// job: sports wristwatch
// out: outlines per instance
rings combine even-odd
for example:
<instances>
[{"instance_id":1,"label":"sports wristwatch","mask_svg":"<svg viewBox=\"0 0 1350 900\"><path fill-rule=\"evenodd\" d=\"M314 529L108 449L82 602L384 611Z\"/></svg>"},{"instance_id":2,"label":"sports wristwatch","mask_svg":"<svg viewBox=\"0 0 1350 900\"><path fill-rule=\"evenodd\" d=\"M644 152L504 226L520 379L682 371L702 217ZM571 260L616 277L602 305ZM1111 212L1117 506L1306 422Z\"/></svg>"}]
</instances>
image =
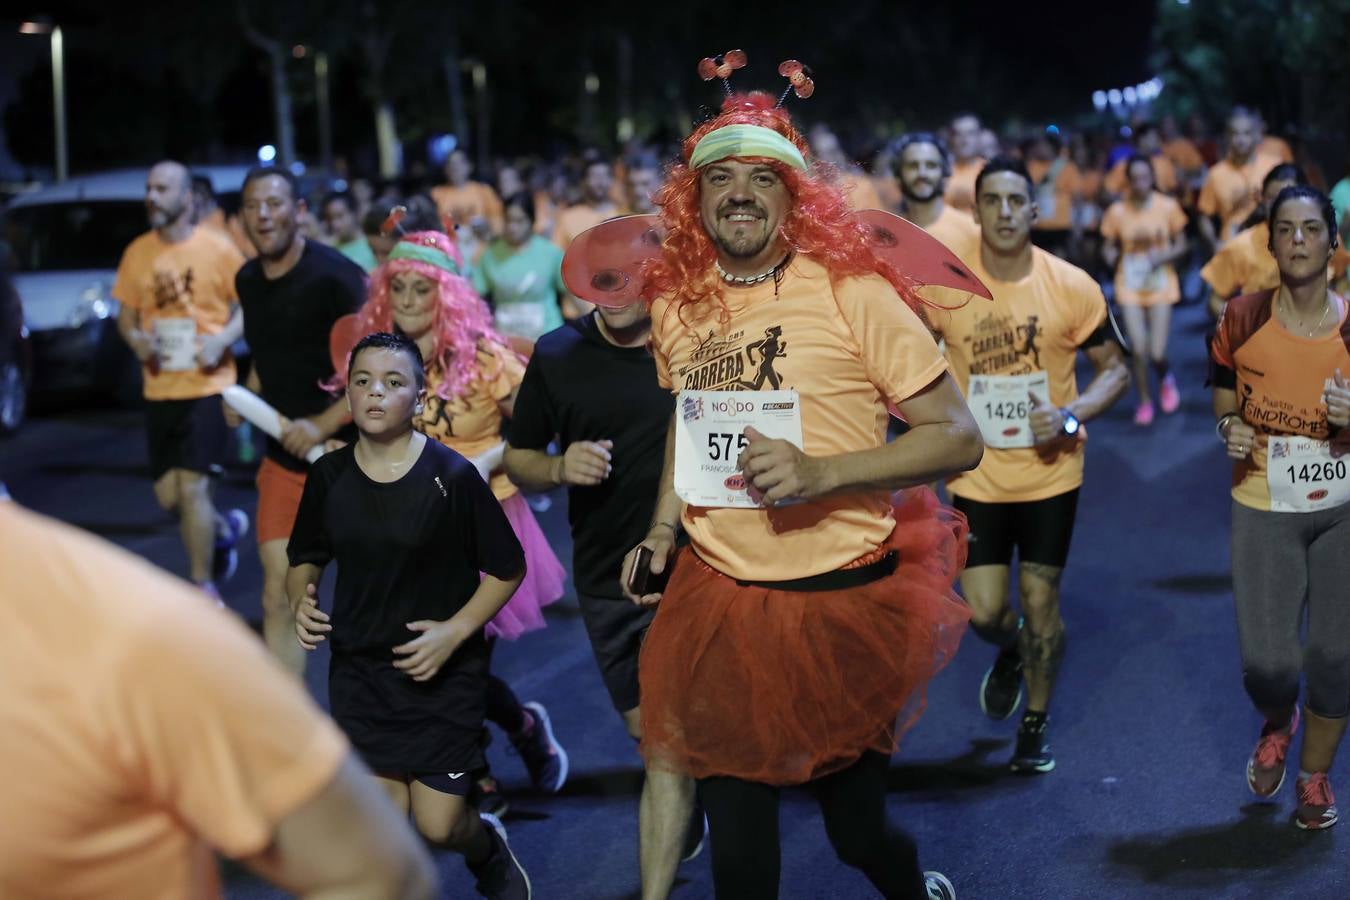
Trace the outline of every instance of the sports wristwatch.
<instances>
[{"instance_id":1,"label":"sports wristwatch","mask_svg":"<svg viewBox=\"0 0 1350 900\"><path fill-rule=\"evenodd\" d=\"M1061 430L1062 434L1067 437L1071 437L1076 436L1080 429L1081 424L1077 417L1066 407L1059 410L1063 420Z\"/></svg>"}]
</instances>

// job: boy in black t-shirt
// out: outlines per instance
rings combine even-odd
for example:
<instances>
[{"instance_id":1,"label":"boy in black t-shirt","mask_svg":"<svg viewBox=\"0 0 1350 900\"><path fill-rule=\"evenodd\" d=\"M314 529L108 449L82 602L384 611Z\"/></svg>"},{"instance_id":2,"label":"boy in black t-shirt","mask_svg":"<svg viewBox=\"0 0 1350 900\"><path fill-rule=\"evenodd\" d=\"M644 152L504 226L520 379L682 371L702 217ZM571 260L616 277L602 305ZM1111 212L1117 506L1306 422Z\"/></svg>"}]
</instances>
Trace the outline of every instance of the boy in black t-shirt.
<instances>
[{"instance_id":1,"label":"boy in black t-shirt","mask_svg":"<svg viewBox=\"0 0 1350 900\"><path fill-rule=\"evenodd\" d=\"M466 797L474 771L484 765L481 739L488 654L483 627L514 594L524 575L524 554L503 511L471 462L411 427L425 397L423 364L416 345L403 336L379 333L362 338L350 356L347 399L358 434L357 441L320 457L309 474L288 547L287 593L295 610L295 633L305 650L331 638L329 696L331 713L389 794L405 810L428 841L463 854L485 897L529 898L529 880L508 847L499 821L475 814ZM318 610L317 585L327 562L337 561L338 571L331 615Z\"/></svg>"},{"instance_id":2,"label":"boy in black t-shirt","mask_svg":"<svg viewBox=\"0 0 1350 900\"><path fill-rule=\"evenodd\" d=\"M546 491L566 484L574 551L573 578L588 635L607 688L632 737L641 738L637 653L655 609L639 607L624 598L619 581L623 555L647 534L659 482L668 426L673 412L673 396L658 385L654 360L646 348L651 323L643 302L621 309L602 309L570 322L539 338L518 392L503 459L508 475L525 490ZM643 896L664 896L670 891L679 860L696 855L703 833L701 813L694 813L693 782L668 773L648 772L639 812ZM546 449L556 436L564 452L551 457Z\"/></svg>"}]
</instances>

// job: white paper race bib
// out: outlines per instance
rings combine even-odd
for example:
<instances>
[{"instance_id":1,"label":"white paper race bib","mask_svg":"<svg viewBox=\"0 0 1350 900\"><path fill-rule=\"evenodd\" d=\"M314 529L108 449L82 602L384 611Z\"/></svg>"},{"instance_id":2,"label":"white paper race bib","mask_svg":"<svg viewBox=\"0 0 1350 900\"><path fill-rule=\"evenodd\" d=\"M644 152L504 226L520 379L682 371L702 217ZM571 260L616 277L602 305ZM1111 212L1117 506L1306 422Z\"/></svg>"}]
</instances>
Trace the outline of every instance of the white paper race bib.
<instances>
[{"instance_id":1,"label":"white paper race bib","mask_svg":"<svg viewBox=\"0 0 1350 900\"><path fill-rule=\"evenodd\" d=\"M495 322L498 330L502 333L532 339L536 339L544 333L546 322L546 311L540 304L529 302L498 304L495 313Z\"/></svg>"},{"instance_id":2,"label":"white paper race bib","mask_svg":"<svg viewBox=\"0 0 1350 900\"><path fill-rule=\"evenodd\" d=\"M746 481L736 467L737 459L748 443L742 432L750 425L767 437L786 440L799 448L803 446L800 400L795 390L765 391L684 391L680 392L677 398L675 475L674 486L681 499L693 506L710 507L757 508L761 505L748 493Z\"/></svg>"},{"instance_id":3,"label":"white paper race bib","mask_svg":"<svg viewBox=\"0 0 1350 900\"><path fill-rule=\"evenodd\" d=\"M1045 371L1038 371L1019 375L970 375L968 390L968 405L979 427L986 446L998 449L1028 448L1036 445L1029 423L1031 407L1030 394L1034 393L1043 402L1049 403L1048 379Z\"/></svg>"},{"instance_id":4,"label":"white paper race bib","mask_svg":"<svg viewBox=\"0 0 1350 900\"><path fill-rule=\"evenodd\" d=\"M198 369L197 326L195 320L188 318L159 318L153 320L153 328L161 371L186 371Z\"/></svg>"},{"instance_id":5,"label":"white paper race bib","mask_svg":"<svg viewBox=\"0 0 1350 900\"><path fill-rule=\"evenodd\" d=\"M1122 259L1121 266L1122 280L1126 289L1140 293L1153 293L1163 290L1166 280L1164 268L1154 265L1147 254L1126 254Z\"/></svg>"},{"instance_id":6,"label":"white paper race bib","mask_svg":"<svg viewBox=\"0 0 1350 900\"><path fill-rule=\"evenodd\" d=\"M1271 511L1294 512L1310 512L1337 507L1350 501L1350 462L1346 456L1333 456L1328 442L1304 437L1270 437L1267 449L1267 479L1271 497Z\"/></svg>"}]
</instances>

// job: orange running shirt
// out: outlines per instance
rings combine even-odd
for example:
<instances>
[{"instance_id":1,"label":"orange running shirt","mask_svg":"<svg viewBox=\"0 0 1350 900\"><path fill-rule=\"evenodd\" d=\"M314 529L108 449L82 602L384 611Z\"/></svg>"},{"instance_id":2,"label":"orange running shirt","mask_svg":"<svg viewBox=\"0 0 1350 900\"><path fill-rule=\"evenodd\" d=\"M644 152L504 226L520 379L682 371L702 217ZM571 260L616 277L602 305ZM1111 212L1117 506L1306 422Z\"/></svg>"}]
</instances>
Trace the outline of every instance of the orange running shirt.
<instances>
[{"instance_id":1,"label":"orange running shirt","mask_svg":"<svg viewBox=\"0 0 1350 900\"><path fill-rule=\"evenodd\" d=\"M213 228L196 226L186 240L173 244L165 243L153 229L138 237L126 248L119 263L112 291L115 299L140 313L140 328L153 336L157 319L195 320L197 335L219 334L229 322L236 302L235 275L246 260L230 240ZM144 396L150 400L191 399L213 395L236 383L236 368L232 357L227 351L217 368L207 371L197 368L175 371L144 372Z\"/></svg>"},{"instance_id":2,"label":"orange running shirt","mask_svg":"<svg viewBox=\"0 0 1350 900\"><path fill-rule=\"evenodd\" d=\"M0 570L7 574L0 595L6 626L0 633L0 711L0 764L9 775L0 807L0 896L12 898L179 900L221 896L214 852L237 859L265 851L283 820L322 792L349 751L346 740L243 623L185 583L79 530L29 512L13 502L0 504Z\"/></svg>"},{"instance_id":3,"label":"orange running shirt","mask_svg":"<svg viewBox=\"0 0 1350 900\"><path fill-rule=\"evenodd\" d=\"M486 184L475 181L470 181L462 186L443 184L432 189L431 196L441 216L450 216L456 225L471 225L476 218L486 219L493 234L500 234L504 225L504 214L502 202L493 188Z\"/></svg>"},{"instance_id":4,"label":"orange running shirt","mask_svg":"<svg viewBox=\"0 0 1350 900\"><path fill-rule=\"evenodd\" d=\"M1265 135L1257 146L1257 152L1274 158L1284 163L1291 163L1295 161L1294 153L1287 141L1280 137L1273 135Z\"/></svg>"},{"instance_id":5,"label":"orange running shirt","mask_svg":"<svg viewBox=\"0 0 1350 900\"><path fill-rule=\"evenodd\" d=\"M1277 264L1269 249L1269 227L1263 222L1240 232L1222 245L1200 271L1201 278L1221 297L1227 299L1239 295L1274 289L1280 285L1280 275Z\"/></svg>"},{"instance_id":6,"label":"orange running shirt","mask_svg":"<svg viewBox=\"0 0 1350 900\"><path fill-rule=\"evenodd\" d=\"M1216 363L1234 375L1241 419L1257 431L1257 441L1249 458L1234 463L1232 498L1243 506L1270 511L1271 503L1267 474L1267 451L1269 436L1303 436L1325 441L1329 436L1327 410L1322 398L1325 383L1337 369L1350 376L1350 324L1347 320L1345 302L1332 293L1332 301L1340 303L1340 327L1322 338L1305 338L1287 331L1273 312L1275 291L1269 290L1229 300L1218 323L1211 353Z\"/></svg>"},{"instance_id":7,"label":"orange running shirt","mask_svg":"<svg viewBox=\"0 0 1350 900\"><path fill-rule=\"evenodd\" d=\"M973 212L976 204L975 191L976 180L986 161L978 157L964 162L956 161L953 165L952 172L948 179L944 194L944 202L962 211Z\"/></svg>"},{"instance_id":8,"label":"orange running shirt","mask_svg":"<svg viewBox=\"0 0 1350 900\"><path fill-rule=\"evenodd\" d=\"M797 390L800 395L805 454L823 456L873 449L886 443L887 402L901 404L934 382L947 368L926 326L881 276L833 279L822 265L799 254L788 266L777 289L772 280L757 285L724 289L729 321L715 302L680 311L669 299L658 300L652 307L652 343L660 383L671 390ZM894 527L889 493L872 491L765 509L684 508L683 523L698 554L719 571L739 579L778 581L837 570L882 546Z\"/></svg>"},{"instance_id":9,"label":"orange running shirt","mask_svg":"<svg viewBox=\"0 0 1350 900\"><path fill-rule=\"evenodd\" d=\"M1187 223L1185 213L1174 198L1155 191L1142 209L1126 200L1117 201L1109 207L1103 217L1100 230L1103 238L1119 242L1121 254L1114 281L1116 298L1120 304L1144 306L1177 303L1182 296L1176 270L1169 264L1152 271L1142 263L1141 257L1149 253L1166 251L1172 239L1185 230Z\"/></svg>"},{"instance_id":10,"label":"orange running shirt","mask_svg":"<svg viewBox=\"0 0 1350 900\"><path fill-rule=\"evenodd\" d=\"M960 388L967 396L970 375L1012 375L1046 371L1051 405L1065 407L1079 396L1074 370L1078 349L1107 318L1107 305L1100 287L1086 272L1034 247L1032 273L1018 282L997 281L985 270L978 251L964 260L995 296L992 302L976 298L958 310L929 312L930 325L945 339L945 354ZM947 483L950 494L988 503L1035 501L1065 493L1082 485L1084 431L1080 430L1081 439L1059 441L1043 447L1000 449L987 446L981 463L974 471L953 476Z\"/></svg>"},{"instance_id":11,"label":"orange running shirt","mask_svg":"<svg viewBox=\"0 0 1350 900\"><path fill-rule=\"evenodd\" d=\"M517 354L506 348L480 349L479 358L480 370L489 378L474 384L466 396L447 402L435 394L443 379L439 368L429 368L426 373L427 398L422 415L414 421L414 426L420 431L466 457L478 456L502 441L501 429L503 416L497 403L511 396L518 388L523 378L525 365ZM502 469L492 474L489 484L498 500L503 501L519 491Z\"/></svg>"},{"instance_id":12,"label":"orange running shirt","mask_svg":"<svg viewBox=\"0 0 1350 900\"><path fill-rule=\"evenodd\" d=\"M1166 194L1176 194L1179 188L1179 181L1174 163L1165 155L1160 154L1150 159L1155 177L1155 189ZM1122 196L1128 192L1129 187L1127 169L1128 157L1117 162L1106 175L1103 182L1106 190L1113 195Z\"/></svg>"},{"instance_id":13,"label":"orange running shirt","mask_svg":"<svg viewBox=\"0 0 1350 900\"><path fill-rule=\"evenodd\" d=\"M1162 153L1173 163L1175 167L1183 172L1199 172L1205 168L1205 161L1195 144L1187 138L1179 137L1163 143Z\"/></svg>"},{"instance_id":14,"label":"orange running shirt","mask_svg":"<svg viewBox=\"0 0 1350 900\"><path fill-rule=\"evenodd\" d=\"M1026 165L1036 189L1036 199L1039 206L1037 218L1033 226L1035 230L1065 230L1071 227L1074 203L1080 195L1080 177L1078 167L1068 160L1063 161L1052 185L1041 185L1042 181L1048 177L1051 168L1057 161L1048 162L1030 159Z\"/></svg>"},{"instance_id":15,"label":"orange running shirt","mask_svg":"<svg viewBox=\"0 0 1350 900\"><path fill-rule=\"evenodd\" d=\"M577 236L588 229L623 214L617 207L598 208L585 204L576 204L558 213L552 238L553 242L564 251Z\"/></svg>"},{"instance_id":16,"label":"orange running shirt","mask_svg":"<svg viewBox=\"0 0 1350 900\"><path fill-rule=\"evenodd\" d=\"M1220 241L1227 240L1237 233L1241 225L1260 203L1262 181L1272 168L1280 163L1279 159L1256 151L1241 168L1225 158L1210 168L1200 192L1197 202L1197 210L1205 216L1217 216L1221 219Z\"/></svg>"},{"instance_id":17,"label":"orange running shirt","mask_svg":"<svg viewBox=\"0 0 1350 900\"><path fill-rule=\"evenodd\" d=\"M925 230L964 260L969 252L978 252L978 244L980 237L980 228L970 212L960 211L944 202L942 212Z\"/></svg>"}]
</instances>

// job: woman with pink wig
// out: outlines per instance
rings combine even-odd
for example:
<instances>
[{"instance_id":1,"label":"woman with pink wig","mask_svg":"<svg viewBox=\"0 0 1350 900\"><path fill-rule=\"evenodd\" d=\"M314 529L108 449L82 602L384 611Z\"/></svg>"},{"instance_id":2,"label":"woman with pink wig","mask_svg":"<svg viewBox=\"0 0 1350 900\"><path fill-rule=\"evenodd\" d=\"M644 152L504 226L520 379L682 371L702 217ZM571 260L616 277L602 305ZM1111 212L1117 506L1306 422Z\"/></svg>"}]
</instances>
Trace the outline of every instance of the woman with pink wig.
<instances>
[{"instance_id":1,"label":"woman with pink wig","mask_svg":"<svg viewBox=\"0 0 1350 900\"><path fill-rule=\"evenodd\" d=\"M368 300L358 315L361 334L397 330L416 342L425 362L427 395L421 416L414 420L414 427L471 460L494 492L524 549L527 571L519 590L486 628L489 638L513 639L546 626L541 608L562 598L565 572L521 493L500 468L504 446L501 431L503 417L509 417L524 371L524 361L494 329L489 308L463 276L463 259L457 244L443 232L423 231L405 235L393 248L386 262L372 273ZM567 775L567 754L554 738L546 710L537 701L521 705L507 684L489 675L487 717L506 732L524 760L536 788L551 793L560 789ZM478 779L485 795L479 807L500 814L506 809L489 774Z\"/></svg>"}]
</instances>

